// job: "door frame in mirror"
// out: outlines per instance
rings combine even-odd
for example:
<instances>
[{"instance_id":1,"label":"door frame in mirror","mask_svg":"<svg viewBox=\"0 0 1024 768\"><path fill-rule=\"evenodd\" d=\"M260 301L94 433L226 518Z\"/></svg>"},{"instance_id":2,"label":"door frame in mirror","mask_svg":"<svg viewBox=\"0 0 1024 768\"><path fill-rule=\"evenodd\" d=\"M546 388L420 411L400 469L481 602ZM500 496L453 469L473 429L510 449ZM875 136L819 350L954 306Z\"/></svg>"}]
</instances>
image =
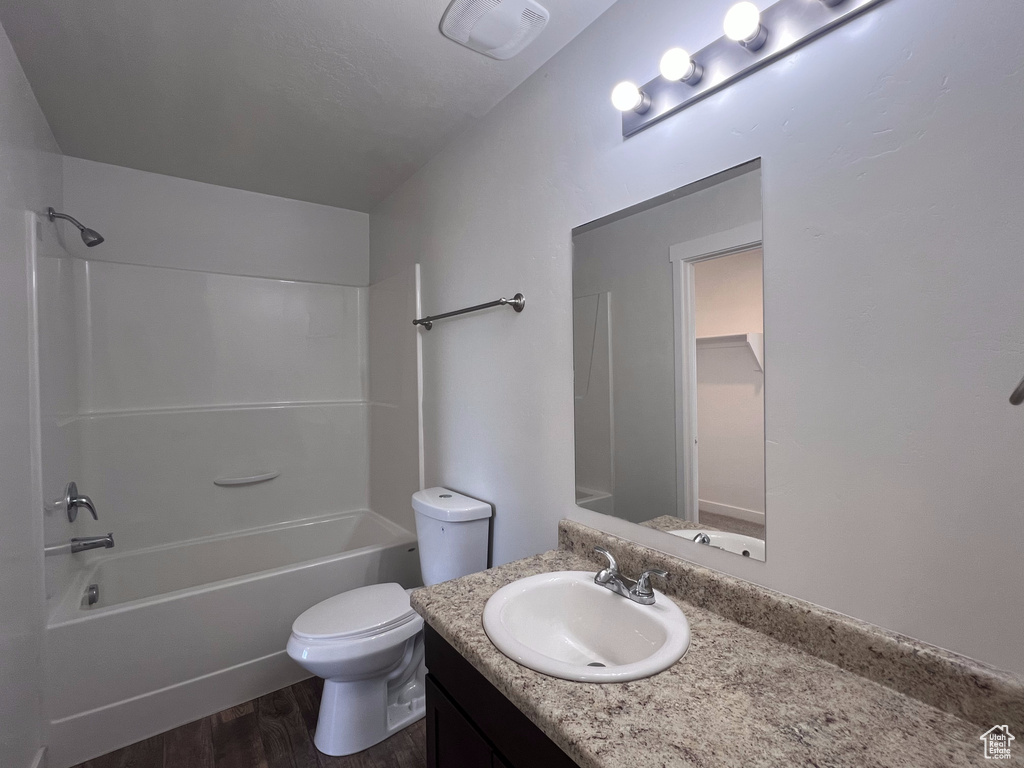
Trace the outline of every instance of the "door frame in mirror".
<instances>
[{"instance_id":1,"label":"door frame in mirror","mask_svg":"<svg viewBox=\"0 0 1024 768\"><path fill-rule=\"evenodd\" d=\"M698 497L697 390L695 288L695 268L697 263L763 247L762 221L761 219L729 230L671 246L670 253L673 275L674 328L677 334L674 345L675 365L676 432L677 468L677 517L692 523L698 523Z\"/></svg>"}]
</instances>

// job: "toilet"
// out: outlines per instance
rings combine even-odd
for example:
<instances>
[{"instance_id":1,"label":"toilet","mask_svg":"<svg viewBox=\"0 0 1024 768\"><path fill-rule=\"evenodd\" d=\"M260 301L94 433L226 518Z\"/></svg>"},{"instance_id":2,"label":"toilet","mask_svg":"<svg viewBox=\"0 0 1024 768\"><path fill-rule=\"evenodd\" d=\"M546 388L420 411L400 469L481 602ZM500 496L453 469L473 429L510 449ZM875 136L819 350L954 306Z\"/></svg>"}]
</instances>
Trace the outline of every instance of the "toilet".
<instances>
[{"instance_id":1,"label":"toilet","mask_svg":"<svg viewBox=\"0 0 1024 768\"><path fill-rule=\"evenodd\" d=\"M373 584L345 592L312 606L295 620L287 646L288 655L305 669L325 680L314 742L320 752L333 756L349 755L368 748L425 716L423 620L410 606L409 591L396 583ZM491 505L438 486L412 495L423 583L429 585L487 569Z\"/></svg>"}]
</instances>

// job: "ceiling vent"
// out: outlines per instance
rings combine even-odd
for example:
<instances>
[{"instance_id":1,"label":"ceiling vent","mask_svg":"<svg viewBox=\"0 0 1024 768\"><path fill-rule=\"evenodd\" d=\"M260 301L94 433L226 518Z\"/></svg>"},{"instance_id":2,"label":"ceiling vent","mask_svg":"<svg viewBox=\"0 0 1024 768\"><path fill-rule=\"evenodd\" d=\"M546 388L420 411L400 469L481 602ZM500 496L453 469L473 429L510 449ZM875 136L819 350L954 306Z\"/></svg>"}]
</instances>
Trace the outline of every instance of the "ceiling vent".
<instances>
[{"instance_id":1,"label":"ceiling vent","mask_svg":"<svg viewBox=\"0 0 1024 768\"><path fill-rule=\"evenodd\" d=\"M533 0L452 0L441 20L440 29L445 36L469 48L492 58L502 60L508 59L518 54L538 36L549 20L549 11Z\"/></svg>"}]
</instances>

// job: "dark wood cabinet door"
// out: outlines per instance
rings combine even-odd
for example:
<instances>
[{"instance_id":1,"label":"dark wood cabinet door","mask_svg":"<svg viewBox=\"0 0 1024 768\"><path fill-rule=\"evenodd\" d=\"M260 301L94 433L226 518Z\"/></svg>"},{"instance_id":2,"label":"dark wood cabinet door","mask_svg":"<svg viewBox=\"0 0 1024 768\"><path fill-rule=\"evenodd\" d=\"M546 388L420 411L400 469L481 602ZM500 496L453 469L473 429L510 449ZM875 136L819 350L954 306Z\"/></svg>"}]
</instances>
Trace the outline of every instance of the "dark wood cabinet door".
<instances>
[{"instance_id":1,"label":"dark wood cabinet door","mask_svg":"<svg viewBox=\"0 0 1024 768\"><path fill-rule=\"evenodd\" d=\"M487 768L579 768L570 758L428 624L425 628L426 665L429 671L427 678L427 718L428 768L474 768L481 763L448 759L447 751L438 751L431 740L431 727L444 727L443 712L437 720L438 725L432 725L431 702L443 699L469 727L490 749ZM429 762L436 756L444 756L444 762Z\"/></svg>"},{"instance_id":2,"label":"dark wood cabinet door","mask_svg":"<svg viewBox=\"0 0 1024 768\"><path fill-rule=\"evenodd\" d=\"M427 703L427 768L494 768L492 748L471 723L436 685L429 675L426 679Z\"/></svg>"}]
</instances>

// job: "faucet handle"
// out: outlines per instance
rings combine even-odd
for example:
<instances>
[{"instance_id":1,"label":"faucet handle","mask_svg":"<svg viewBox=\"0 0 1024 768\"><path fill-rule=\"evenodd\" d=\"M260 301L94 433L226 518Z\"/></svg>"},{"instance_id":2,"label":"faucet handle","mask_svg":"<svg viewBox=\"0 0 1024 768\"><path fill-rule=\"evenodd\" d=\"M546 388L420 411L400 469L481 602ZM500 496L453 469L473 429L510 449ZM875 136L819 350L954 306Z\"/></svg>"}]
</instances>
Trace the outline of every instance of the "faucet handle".
<instances>
[{"instance_id":1,"label":"faucet handle","mask_svg":"<svg viewBox=\"0 0 1024 768\"><path fill-rule=\"evenodd\" d=\"M79 506L84 506L91 514L94 520L98 520L98 516L94 505L91 499L85 495L79 495L76 483L72 482L67 485L64 499L57 503L62 503L67 514L69 522L75 522L77 515Z\"/></svg>"},{"instance_id":2,"label":"faucet handle","mask_svg":"<svg viewBox=\"0 0 1024 768\"><path fill-rule=\"evenodd\" d=\"M595 582L601 584L605 584L614 576L618 573L618 568L616 559L605 547L595 546L594 551L605 556L608 562L607 567L599 571L595 576Z\"/></svg>"},{"instance_id":3,"label":"faucet handle","mask_svg":"<svg viewBox=\"0 0 1024 768\"><path fill-rule=\"evenodd\" d=\"M81 495L72 500L76 506L83 506L87 508L91 514L94 520L98 520L98 515L94 505L89 496L85 495Z\"/></svg>"},{"instance_id":4,"label":"faucet handle","mask_svg":"<svg viewBox=\"0 0 1024 768\"><path fill-rule=\"evenodd\" d=\"M657 569L647 569L637 578L636 583L631 592L639 597L646 598L654 598L654 592L650 582L651 575L662 577L663 579L668 577L669 573L663 570Z\"/></svg>"}]
</instances>

